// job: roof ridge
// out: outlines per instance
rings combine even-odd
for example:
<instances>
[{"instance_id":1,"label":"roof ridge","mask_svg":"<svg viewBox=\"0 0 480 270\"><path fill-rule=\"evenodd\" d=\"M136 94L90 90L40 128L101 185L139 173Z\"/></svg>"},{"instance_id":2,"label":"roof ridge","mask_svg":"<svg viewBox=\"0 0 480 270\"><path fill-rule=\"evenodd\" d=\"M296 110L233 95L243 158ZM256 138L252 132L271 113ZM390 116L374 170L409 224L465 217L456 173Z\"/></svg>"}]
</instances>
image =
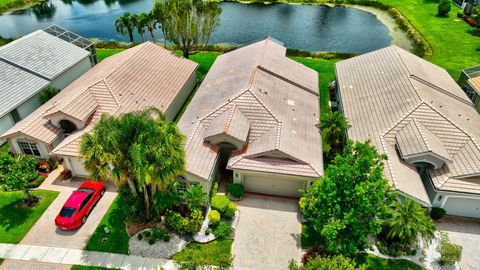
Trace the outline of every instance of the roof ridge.
<instances>
[{"instance_id":1,"label":"roof ridge","mask_svg":"<svg viewBox=\"0 0 480 270\"><path fill-rule=\"evenodd\" d=\"M393 167L389 159L387 157L386 161L386 165L388 168L392 177L392 182L395 188L398 189L398 185L395 172L394 173ZM381 143L384 151L387 156L389 155L389 153L386 147L386 143L384 137L384 135L381 135L380 138Z\"/></svg>"},{"instance_id":2,"label":"roof ridge","mask_svg":"<svg viewBox=\"0 0 480 270\"><path fill-rule=\"evenodd\" d=\"M380 136L384 136L391 131L399 124L404 120L417 109L424 103L425 103L422 99L417 105L413 106L411 110L407 111L407 113L406 113L402 116L390 127L386 129L384 133L380 134Z\"/></svg>"},{"instance_id":3,"label":"roof ridge","mask_svg":"<svg viewBox=\"0 0 480 270\"><path fill-rule=\"evenodd\" d=\"M265 108L276 121L280 123L281 122L277 116L260 100L250 89L247 89L247 91L251 93L254 98Z\"/></svg>"},{"instance_id":4,"label":"roof ridge","mask_svg":"<svg viewBox=\"0 0 480 270\"><path fill-rule=\"evenodd\" d=\"M105 79L106 78L102 79L102 80L110 93L112 96L114 100L118 107L120 107L120 104L117 98L114 94L109 84ZM118 108L117 109L118 111Z\"/></svg>"},{"instance_id":5,"label":"roof ridge","mask_svg":"<svg viewBox=\"0 0 480 270\"><path fill-rule=\"evenodd\" d=\"M209 113L197 120L200 122L204 120L215 113L216 112L220 109L226 106L245 93L249 91L248 87L247 89L234 96L233 97L228 99L223 103Z\"/></svg>"},{"instance_id":6,"label":"roof ridge","mask_svg":"<svg viewBox=\"0 0 480 270\"><path fill-rule=\"evenodd\" d=\"M390 46L395 50L397 56L398 56L401 61L403 65L406 69L408 71L409 77L413 74L405 62L403 58L400 54L397 46L393 45L394 46ZM417 95L419 99L423 101L423 99L420 93L410 79L408 80L410 84L414 90Z\"/></svg>"},{"instance_id":7,"label":"roof ridge","mask_svg":"<svg viewBox=\"0 0 480 270\"><path fill-rule=\"evenodd\" d=\"M448 96L467 105L471 106L471 102L467 101L464 99L442 88L436 85L413 74L410 74L410 78L411 78L418 81L419 82L428 86L435 90Z\"/></svg>"},{"instance_id":8,"label":"roof ridge","mask_svg":"<svg viewBox=\"0 0 480 270\"><path fill-rule=\"evenodd\" d=\"M413 121L413 122L419 133L428 150L428 151L432 152L432 149L429 142L428 141L426 135L422 129L423 125L422 126L420 122L419 124L417 120L414 116Z\"/></svg>"},{"instance_id":9,"label":"roof ridge","mask_svg":"<svg viewBox=\"0 0 480 270\"><path fill-rule=\"evenodd\" d=\"M232 106L230 114L224 127L223 133L228 133L228 130L230 126L231 122L233 118L233 116L236 110L236 105L237 104L233 103L233 106Z\"/></svg>"}]
</instances>

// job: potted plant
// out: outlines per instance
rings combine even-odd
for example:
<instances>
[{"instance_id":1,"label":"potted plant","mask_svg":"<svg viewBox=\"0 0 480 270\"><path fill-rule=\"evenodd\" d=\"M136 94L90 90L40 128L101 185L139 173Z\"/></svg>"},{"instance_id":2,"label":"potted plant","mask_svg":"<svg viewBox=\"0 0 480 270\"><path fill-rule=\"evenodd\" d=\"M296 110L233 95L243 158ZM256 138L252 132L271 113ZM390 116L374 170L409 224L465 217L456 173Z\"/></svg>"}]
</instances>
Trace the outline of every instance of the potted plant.
<instances>
[{"instance_id":1,"label":"potted plant","mask_svg":"<svg viewBox=\"0 0 480 270\"><path fill-rule=\"evenodd\" d=\"M70 170L64 170L61 175L62 175L62 179L65 181L67 181L71 180L72 176L72 174Z\"/></svg>"}]
</instances>

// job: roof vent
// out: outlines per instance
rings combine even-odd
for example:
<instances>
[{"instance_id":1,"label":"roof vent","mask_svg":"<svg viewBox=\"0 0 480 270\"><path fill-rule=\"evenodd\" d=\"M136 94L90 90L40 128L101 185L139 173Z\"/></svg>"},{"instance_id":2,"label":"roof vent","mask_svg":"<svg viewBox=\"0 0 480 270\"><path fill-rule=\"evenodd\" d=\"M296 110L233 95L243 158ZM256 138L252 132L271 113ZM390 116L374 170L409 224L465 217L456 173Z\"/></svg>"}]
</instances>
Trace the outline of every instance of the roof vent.
<instances>
[{"instance_id":1,"label":"roof vent","mask_svg":"<svg viewBox=\"0 0 480 270\"><path fill-rule=\"evenodd\" d=\"M293 106L295 105L295 101L291 99L288 99L287 102L288 105Z\"/></svg>"}]
</instances>

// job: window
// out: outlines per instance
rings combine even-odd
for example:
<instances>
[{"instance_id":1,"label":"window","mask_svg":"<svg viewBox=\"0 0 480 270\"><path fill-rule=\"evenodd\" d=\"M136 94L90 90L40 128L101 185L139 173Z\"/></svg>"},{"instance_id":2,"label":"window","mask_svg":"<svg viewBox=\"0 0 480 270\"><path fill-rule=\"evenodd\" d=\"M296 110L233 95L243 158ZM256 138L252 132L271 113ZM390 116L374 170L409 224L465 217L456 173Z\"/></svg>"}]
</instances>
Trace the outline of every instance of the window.
<instances>
[{"instance_id":1,"label":"window","mask_svg":"<svg viewBox=\"0 0 480 270\"><path fill-rule=\"evenodd\" d=\"M89 194L84 200L81 205L79 209L80 212L86 205L90 200L92 198L93 194Z\"/></svg>"},{"instance_id":2,"label":"window","mask_svg":"<svg viewBox=\"0 0 480 270\"><path fill-rule=\"evenodd\" d=\"M177 182L179 183L177 187L177 191L185 191L187 188L187 182L185 178L186 177L181 176L177 178Z\"/></svg>"},{"instance_id":3,"label":"window","mask_svg":"<svg viewBox=\"0 0 480 270\"><path fill-rule=\"evenodd\" d=\"M36 143L22 142L18 142L18 144L23 154L36 156L38 157L42 156L41 155Z\"/></svg>"},{"instance_id":4,"label":"window","mask_svg":"<svg viewBox=\"0 0 480 270\"><path fill-rule=\"evenodd\" d=\"M21 119L17 110L18 109L15 109L11 111L10 114L12 118L12 119L14 122L15 123L19 122Z\"/></svg>"}]
</instances>

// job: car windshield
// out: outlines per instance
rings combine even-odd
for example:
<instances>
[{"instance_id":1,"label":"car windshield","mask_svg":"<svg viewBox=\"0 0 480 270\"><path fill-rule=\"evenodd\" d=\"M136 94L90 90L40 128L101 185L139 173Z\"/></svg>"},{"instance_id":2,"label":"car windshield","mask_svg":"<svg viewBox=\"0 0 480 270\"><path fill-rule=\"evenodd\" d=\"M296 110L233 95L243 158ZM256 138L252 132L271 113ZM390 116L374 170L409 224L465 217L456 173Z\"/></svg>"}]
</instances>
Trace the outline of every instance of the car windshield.
<instances>
[{"instance_id":1,"label":"car windshield","mask_svg":"<svg viewBox=\"0 0 480 270\"><path fill-rule=\"evenodd\" d=\"M93 193L94 193L94 190L89 188L80 188L75 191L80 192L84 192L88 194Z\"/></svg>"},{"instance_id":2,"label":"car windshield","mask_svg":"<svg viewBox=\"0 0 480 270\"><path fill-rule=\"evenodd\" d=\"M61 210L60 215L61 217L68 218L72 217L75 211L75 208L71 207L63 207Z\"/></svg>"}]
</instances>

